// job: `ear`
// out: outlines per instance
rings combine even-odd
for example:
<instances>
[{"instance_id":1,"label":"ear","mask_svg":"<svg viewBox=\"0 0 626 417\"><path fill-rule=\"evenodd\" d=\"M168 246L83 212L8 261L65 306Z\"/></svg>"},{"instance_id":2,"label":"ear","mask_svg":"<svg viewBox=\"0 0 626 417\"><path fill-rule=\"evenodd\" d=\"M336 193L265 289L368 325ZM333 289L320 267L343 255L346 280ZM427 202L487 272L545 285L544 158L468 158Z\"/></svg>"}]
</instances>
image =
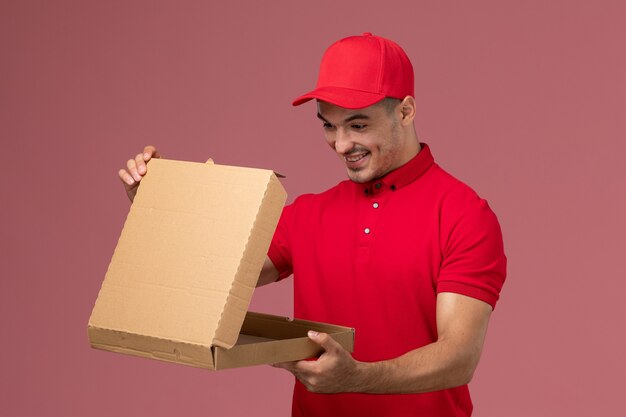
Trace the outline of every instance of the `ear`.
<instances>
[{"instance_id":1,"label":"ear","mask_svg":"<svg viewBox=\"0 0 626 417\"><path fill-rule=\"evenodd\" d=\"M399 106L401 114L401 121L402 125L406 126L413 123L416 113L416 104L415 99L411 96L406 96L402 101Z\"/></svg>"}]
</instances>

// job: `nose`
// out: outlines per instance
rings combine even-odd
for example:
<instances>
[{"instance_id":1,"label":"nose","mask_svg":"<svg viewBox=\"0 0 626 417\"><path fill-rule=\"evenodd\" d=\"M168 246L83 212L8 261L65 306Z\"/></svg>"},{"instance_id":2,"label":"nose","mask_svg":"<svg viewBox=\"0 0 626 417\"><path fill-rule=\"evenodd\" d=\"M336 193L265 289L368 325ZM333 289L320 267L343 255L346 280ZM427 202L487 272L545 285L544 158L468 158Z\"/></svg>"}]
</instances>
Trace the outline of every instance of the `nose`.
<instances>
[{"instance_id":1,"label":"nose","mask_svg":"<svg viewBox=\"0 0 626 417\"><path fill-rule=\"evenodd\" d=\"M334 147L335 151L340 154L345 154L349 152L353 148L353 144L351 140L350 135L343 129L339 129L335 132L335 136Z\"/></svg>"}]
</instances>

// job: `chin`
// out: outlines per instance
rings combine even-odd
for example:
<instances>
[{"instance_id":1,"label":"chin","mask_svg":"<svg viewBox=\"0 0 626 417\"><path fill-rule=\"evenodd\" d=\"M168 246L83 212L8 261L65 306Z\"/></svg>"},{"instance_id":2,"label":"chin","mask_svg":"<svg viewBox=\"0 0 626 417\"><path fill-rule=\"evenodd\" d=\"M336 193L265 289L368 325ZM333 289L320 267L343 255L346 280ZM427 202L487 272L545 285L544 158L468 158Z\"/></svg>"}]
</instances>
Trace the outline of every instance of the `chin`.
<instances>
[{"instance_id":1,"label":"chin","mask_svg":"<svg viewBox=\"0 0 626 417\"><path fill-rule=\"evenodd\" d=\"M360 171L354 172L356 171L347 170L347 174L350 180L357 183L366 183L373 179L373 175Z\"/></svg>"}]
</instances>

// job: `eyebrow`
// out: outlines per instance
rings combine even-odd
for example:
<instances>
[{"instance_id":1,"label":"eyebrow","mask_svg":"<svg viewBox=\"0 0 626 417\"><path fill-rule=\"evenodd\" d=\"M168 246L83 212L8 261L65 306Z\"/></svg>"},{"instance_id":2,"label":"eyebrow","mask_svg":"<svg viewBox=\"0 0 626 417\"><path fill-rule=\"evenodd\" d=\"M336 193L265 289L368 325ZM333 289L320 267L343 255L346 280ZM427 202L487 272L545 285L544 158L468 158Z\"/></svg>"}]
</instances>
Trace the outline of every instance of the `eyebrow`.
<instances>
[{"instance_id":1,"label":"eyebrow","mask_svg":"<svg viewBox=\"0 0 626 417\"><path fill-rule=\"evenodd\" d=\"M322 114L318 112L317 115L318 118L323 121L327 123L329 122L321 115Z\"/></svg>"},{"instance_id":2,"label":"eyebrow","mask_svg":"<svg viewBox=\"0 0 626 417\"><path fill-rule=\"evenodd\" d=\"M346 123L356 120L366 120L370 119L370 117L364 114L355 114L343 120L345 124ZM321 120L327 123L329 123L318 111L317 116L320 120Z\"/></svg>"}]
</instances>

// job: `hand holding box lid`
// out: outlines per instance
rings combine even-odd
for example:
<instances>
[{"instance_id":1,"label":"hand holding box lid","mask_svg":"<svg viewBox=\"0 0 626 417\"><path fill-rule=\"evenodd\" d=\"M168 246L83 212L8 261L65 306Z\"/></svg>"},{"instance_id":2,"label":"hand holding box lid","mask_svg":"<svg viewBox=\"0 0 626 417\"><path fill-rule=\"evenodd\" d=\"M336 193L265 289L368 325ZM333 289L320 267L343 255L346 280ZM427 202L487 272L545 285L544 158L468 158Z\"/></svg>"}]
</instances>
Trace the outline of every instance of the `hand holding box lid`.
<instances>
[{"instance_id":1,"label":"hand holding box lid","mask_svg":"<svg viewBox=\"0 0 626 417\"><path fill-rule=\"evenodd\" d=\"M147 172L147 163L153 158L160 158L161 156L156 148L151 145L146 145L142 153L138 153L135 157L128 160L126 164L126 169L121 169L118 171L118 175L123 184L127 194L131 202L134 200L140 181Z\"/></svg>"}]
</instances>

